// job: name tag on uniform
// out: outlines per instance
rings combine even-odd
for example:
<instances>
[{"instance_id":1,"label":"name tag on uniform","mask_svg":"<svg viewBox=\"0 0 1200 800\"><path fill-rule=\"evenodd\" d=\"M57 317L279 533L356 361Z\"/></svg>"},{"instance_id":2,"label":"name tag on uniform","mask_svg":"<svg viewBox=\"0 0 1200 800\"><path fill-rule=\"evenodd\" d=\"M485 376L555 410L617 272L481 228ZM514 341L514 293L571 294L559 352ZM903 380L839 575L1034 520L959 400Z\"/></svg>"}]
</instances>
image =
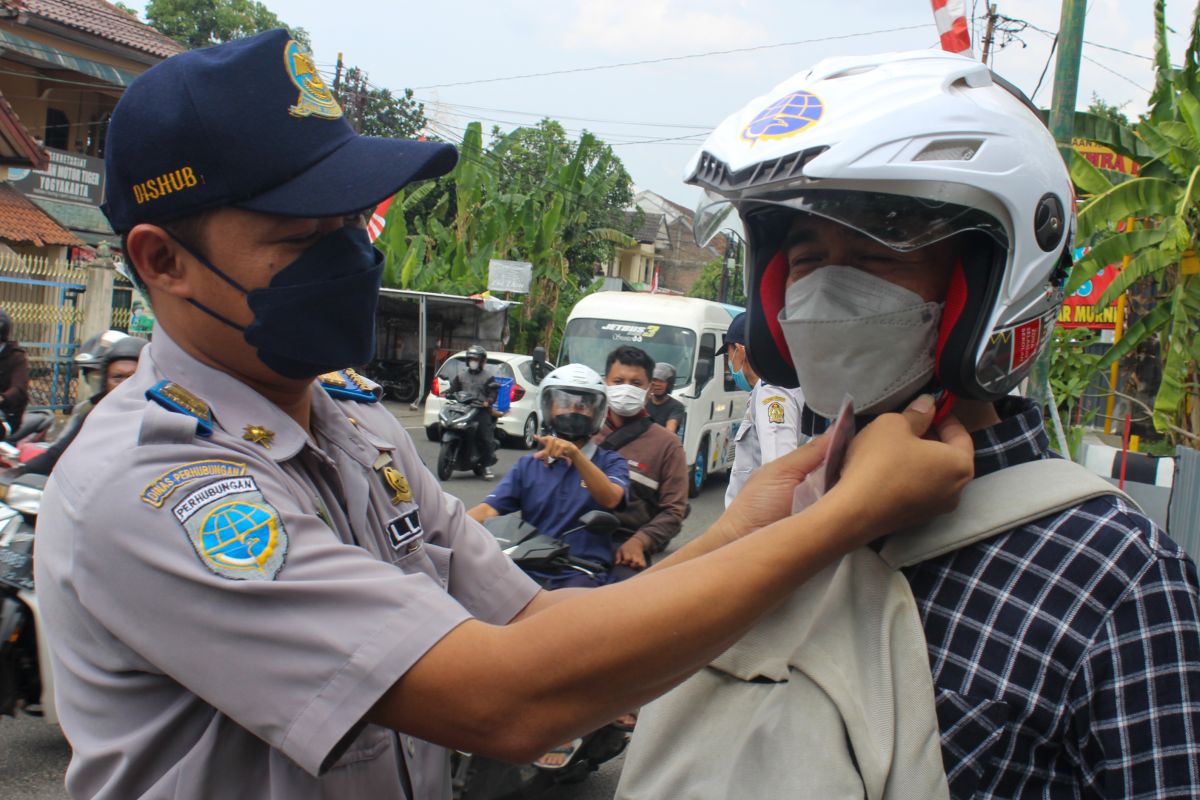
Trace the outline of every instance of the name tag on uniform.
<instances>
[{"instance_id":1,"label":"name tag on uniform","mask_svg":"<svg viewBox=\"0 0 1200 800\"><path fill-rule=\"evenodd\" d=\"M419 549L423 536L423 531L418 510L414 509L388 523L387 530L389 544L396 552L406 554L414 552Z\"/></svg>"}]
</instances>

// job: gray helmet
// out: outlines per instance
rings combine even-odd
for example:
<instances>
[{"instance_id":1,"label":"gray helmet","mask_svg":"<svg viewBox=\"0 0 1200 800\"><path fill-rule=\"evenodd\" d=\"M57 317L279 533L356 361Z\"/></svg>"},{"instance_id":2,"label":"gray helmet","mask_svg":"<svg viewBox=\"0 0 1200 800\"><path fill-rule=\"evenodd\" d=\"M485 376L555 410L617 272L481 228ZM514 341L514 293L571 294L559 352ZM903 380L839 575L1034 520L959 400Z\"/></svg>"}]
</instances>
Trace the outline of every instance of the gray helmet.
<instances>
[{"instance_id":1,"label":"gray helmet","mask_svg":"<svg viewBox=\"0 0 1200 800\"><path fill-rule=\"evenodd\" d=\"M105 374L112 363L119 360L129 360L138 361L142 349L149 343L146 339L135 336L125 336L114 343L104 354L102 358L103 370Z\"/></svg>"},{"instance_id":2,"label":"gray helmet","mask_svg":"<svg viewBox=\"0 0 1200 800\"><path fill-rule=\"evenodd\" d=\"M655 364L652 376L652 380L663 380L666 385L666 390L669 394L674 388L674 382L677 374L674 366L666 362L659 362Z\"/></svg>"},{"instance_id":3,"label":"gray helmet","mask_svg":"<svg viewBox=\"0 0 1200 800\"><path fill-rule=\"evenodd\" d=\"M487 357L487 351L480 345L476 344L469 347L465 352L465 357L468 362L468 369L470 369L470 362L473 360L478 360L479 366L479 370L469 370L475 372L480 371L486 363Z\"/></svg>"}]
</instances>

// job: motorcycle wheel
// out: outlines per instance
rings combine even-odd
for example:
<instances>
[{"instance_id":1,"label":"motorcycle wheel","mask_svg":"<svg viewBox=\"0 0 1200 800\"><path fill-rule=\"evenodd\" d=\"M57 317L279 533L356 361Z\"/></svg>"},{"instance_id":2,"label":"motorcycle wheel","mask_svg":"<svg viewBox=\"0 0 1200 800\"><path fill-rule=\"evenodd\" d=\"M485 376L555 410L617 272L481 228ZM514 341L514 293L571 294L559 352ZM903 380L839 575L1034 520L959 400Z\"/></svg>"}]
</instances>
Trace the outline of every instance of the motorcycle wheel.
<instances>
[{"instance_id":1,"label":"motorcycle wheel","mask_svg":"<svg viewBox=\"0 0 1200 800\"><path fill-rule=\"evenodd\" d=\"M439 453L437 464L437 475L440 481L447 481L452 476L457 456L458 442L453 441L443 443Z\"/></svg>"},{"instance_id":2,"label":"motorcycle wheel","mask_svg":"<svg viewBox=\"0 0 1200 800\"><path fill-rule=\"evenodd\" d=\"M419 385L415 375L406 375L399 378L392 386L393 394L396 400L403 403L412 403L417 399L419 392Z\"/></svg>"}]
</instances>

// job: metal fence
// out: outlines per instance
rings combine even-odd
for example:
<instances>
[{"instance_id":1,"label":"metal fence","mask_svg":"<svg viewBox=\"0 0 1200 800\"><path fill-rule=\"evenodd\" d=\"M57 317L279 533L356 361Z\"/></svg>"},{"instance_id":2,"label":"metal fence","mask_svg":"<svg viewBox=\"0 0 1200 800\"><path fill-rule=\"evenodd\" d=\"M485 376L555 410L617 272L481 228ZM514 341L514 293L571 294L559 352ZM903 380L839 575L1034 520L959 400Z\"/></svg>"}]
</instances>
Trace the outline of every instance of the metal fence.
<instances>
[{"instance_id":1,"label":"metal fence","mask_svg":"<svg viewBox=\"0 0 1200 800\"><path fill-rule=\"evenodd\" d=\"M1200 451L1180 445L1177 449L1177 463L1168 515L1169 534L1194 560L1200 563Z\"/></svg>"},{"instance_id":2,"label":"metal fence","mask_svg":"<svg viewBox=\"0 0 1200 800\"><path fill-rule=\"evenodd\" d=\"M72 359L78 347L78 333L83 311L80 299L85 289L86 271L67 262L9 252L0 254L0 305L13 319L14 329L11 335L26 350L30 373L30 408L57 410L69 410L74 396Z\"/></svg>"}]
</instances>

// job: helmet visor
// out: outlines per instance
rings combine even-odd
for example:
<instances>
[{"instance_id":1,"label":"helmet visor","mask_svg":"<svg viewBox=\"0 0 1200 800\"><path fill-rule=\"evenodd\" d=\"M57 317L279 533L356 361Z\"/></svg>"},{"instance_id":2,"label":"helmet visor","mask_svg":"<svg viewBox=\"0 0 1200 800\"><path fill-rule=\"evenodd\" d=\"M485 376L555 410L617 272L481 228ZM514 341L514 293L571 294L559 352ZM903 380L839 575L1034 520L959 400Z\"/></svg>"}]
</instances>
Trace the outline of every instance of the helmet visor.
<instances>
[{"instance_id":1,"label":"helmet visor","mask_svg":"<svg viewBox=\"0 0 1200 800\"><path fill-rule=\"evenodd\" d=\"M578 392L556 387L552 387L543 390L542 403L547 412L551 414L580 413L593 418L603 396L593 392Z\"/></svg>"},{"instance_id":2,"label":"helmet visor","mask_svg":"<svg viewBox=\"0 0 1200 800\"><path fill-rule=\"evenodd\" d=\"M1002 223L991 214L969 205L917 196L821 187L814 184L782 191L757 194L752 198L732 199L707 190L699 205L694 218L694 234L698 244L706 245L719 230L731 211L736 207L743 215L758 208L774 208L812 214L846 226L900 252L914 251L965 231L981 231L991 236L1002 246L1008 248L1008 238Z\"/></svg>"}]
</instances>

